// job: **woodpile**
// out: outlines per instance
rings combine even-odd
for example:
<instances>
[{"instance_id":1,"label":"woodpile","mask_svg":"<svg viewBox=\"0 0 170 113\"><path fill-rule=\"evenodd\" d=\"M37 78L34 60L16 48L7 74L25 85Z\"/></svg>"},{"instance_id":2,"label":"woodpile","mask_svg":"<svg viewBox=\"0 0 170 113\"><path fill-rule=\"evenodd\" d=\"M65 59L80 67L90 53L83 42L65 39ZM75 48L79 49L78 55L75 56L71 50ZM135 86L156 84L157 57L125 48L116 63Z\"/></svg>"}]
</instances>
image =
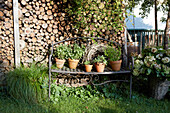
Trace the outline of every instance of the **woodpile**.
<instances>
[{"instance_id":1,"label":"woodpile","mask_svg":"<svg viewBox=\"0 0 170 113\"><path fill-rule=\"evenodd\" d=\"M9 71L13 66L14 62L14 47L13 43L14 45L13 30L13 23L12 4L12 0L0 0L0 85L2 80L3 81L4 80L4 76L3 76L5 72Z\"/></svg>"},{"instance_id":2,"label":"woodpile","mask_svg":"<svg viewBox=\"0 0 170 113\"><path fill-rule=\"evenodd\" d=\"M77 30L73 29L73 25L72 24L69 20L67 12L65 11L65 7L67 7L67 1L61 2L63 1L43 0L19 0L19 11L18 9L19 19L20 43L20 49L21 62L25 65L29 65L27 64L34 62L32 61L41 62L48 62L48 52L50 48L49 48L52 41L56 42L64 39L73 37L82 36L82 34L84 34L83 36L88 36L89 33L85 31L86 30L80 28L81 34L78 34ZM0 0L0 60L3 64L7 61L8 66L5 67L5 69L9 69L9 66L13 66L14 62L14 48L13 25L13 17L12 4L12 0ZM122 43L123 31L121 31L117 34L114 33L111 28L109 29L104 28L102 31L101 35L98 37L104 37L108 39L118 41L116 42ZM0 66L0 71L3 66L1 64ZM100 31L100 29L96 29L96 32ZM94 29L92 25L90 29ZM94 35L95 37L95 33L94 31Z\"/></svg>"},{"instance_id":3,"label":"woodpile","mask_svg":"<svg viewBox=\"0 0 170 113\"><path fill-rule=\"evenodd\" d=\"M38 62L39 61L43 61L47 62L48 60L47 58L48 54L49 46L53 40L54 42L59 41L62 39L61 37L65 35L67 39L68 37L69 36L73 36L75 35L68 35L71 34L71 25L66 23L66 14L61 10L63 9L58 9L58 7L61 7L59 2L52 1L48 0L38 0L40 1L34 0L21 0L19 9L21 9L22 15L19 19L20 27L20 32L21 40L24 40L26 44L25 43L25 47L21 50L21 60L24 64L31 63L34 61ZM67 32L67 33L64 32L68 31Z\"/></svg>"}]
</instances>

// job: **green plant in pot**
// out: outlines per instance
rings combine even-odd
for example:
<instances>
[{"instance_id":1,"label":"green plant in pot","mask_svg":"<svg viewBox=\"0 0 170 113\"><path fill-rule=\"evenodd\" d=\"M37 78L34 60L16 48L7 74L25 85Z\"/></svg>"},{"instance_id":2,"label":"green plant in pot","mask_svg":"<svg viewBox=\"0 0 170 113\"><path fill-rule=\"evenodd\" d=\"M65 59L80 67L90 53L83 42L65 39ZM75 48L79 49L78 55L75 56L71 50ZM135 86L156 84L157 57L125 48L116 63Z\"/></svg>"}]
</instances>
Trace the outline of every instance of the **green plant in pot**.
<instances>
[{"instance_id":1,"label":"green plant in pot","mask_svg":"<svg viewBox=\"0 0 170 113\"><path fill-rule=\"evenodd\" d=\"M67 57L67 47L68 49L67 45L60 45L58 46L57 46L55 51L54 52L56 63L57 68L62 68L64 66L66 55Z\"/></svg>"},{"instance_id":2,"label":"green plant in pot","mask_svg":"<svg viewBox=\"0 0 170 113\"><path fill-rule=\"evenodd\" d=\"M98 73L99 72L103 72L106 64L107 64L107 62L106 58L102 55L101 56L99 55L98 54L97 58L94 59L95 67Z\"/></svg>"},{"instance_id":3,"label":"green plant in pot","mask_svg":"<svg viewBox=\"0 0 170 113\"><path fill-rule=\"evenodd\" d=\"M68 58L69 63L69 67L72 69L76 69L77 66L79 61L84 54L85 49L84 46L79 46L78 44L74 44L73 47L70 45L69 46L68 50L67 48L68 54L68 56L69 60Z\"/></svg>"},{"instance_id":4,"label":"green plant in pot","mask_svg":"<svg viewBox=\"0 0 170 113\"><path fill-rule=\"evenodd\" d=\"M108 56L109 62L113 71L119 71L121 67L121 64L122 60L120 60L121 56L121 49L119 48L114 48L110 46L109 46L105 49L104 53L107 58Z\"/></svg>"},{"instance_id":5,"label":"green plant in pot","mask_svg":"<svg viewBox=\"0 0 170 113\"><path fill-rule=\"evenodd\" d=\"M90 61L85 61L84 63L86 72L91 72L93 65L92 66Z\"/></svg>"}]
</instances>

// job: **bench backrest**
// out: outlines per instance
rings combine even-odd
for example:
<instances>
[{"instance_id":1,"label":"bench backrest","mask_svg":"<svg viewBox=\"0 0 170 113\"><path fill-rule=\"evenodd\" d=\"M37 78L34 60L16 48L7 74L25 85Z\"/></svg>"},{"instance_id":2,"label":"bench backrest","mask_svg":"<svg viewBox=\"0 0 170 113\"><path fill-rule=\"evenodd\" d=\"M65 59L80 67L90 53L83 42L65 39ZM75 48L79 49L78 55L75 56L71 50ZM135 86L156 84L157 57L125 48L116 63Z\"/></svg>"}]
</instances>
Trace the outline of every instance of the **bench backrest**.
<instances>
[{"instance_id":1,"label":"bench backrest","mask_svg":"<svg viewBox=\"0 0 170 113\"><path fill-rule=\"evenodd\" d=\"M92 37L77 37L75 38L71 38L64 40L54 43L52 41L52 45L51 52L49 58L49 69L51 69L51 67L52 63L51 65L54 49L56 48L53 48L57 45L64 44L72 44L76 43L76 44L80 45L82 44L86 46L84 47L87 47L94 44L98 44L99 46L99 44L104 45L110 45L110 44L116 47L116 48L121 47L122 53L122 58L123 62L122 67L127 67L127 55L125 54L125 50L124 45L120 45L120 44L114 41L105 39L104 38Z\"/></svg>"}]
</instances>

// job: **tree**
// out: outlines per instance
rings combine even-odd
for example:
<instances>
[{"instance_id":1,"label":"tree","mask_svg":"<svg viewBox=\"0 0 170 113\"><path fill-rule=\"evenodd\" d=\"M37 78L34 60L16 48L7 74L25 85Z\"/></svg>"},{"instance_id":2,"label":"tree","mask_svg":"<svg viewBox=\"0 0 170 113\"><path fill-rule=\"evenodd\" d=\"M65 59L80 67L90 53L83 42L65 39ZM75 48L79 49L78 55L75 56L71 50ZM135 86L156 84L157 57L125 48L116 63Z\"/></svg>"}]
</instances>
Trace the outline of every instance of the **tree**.
<instances>
[{"instance_id":1,"label":"tree","mask_svg":"<svg viewBox=\"0 0 170 113\"><path fill-rule=\"evenodd\" d=\"M166 22L165 33L164 44L164 48L167 49L168 49L168 38L169 36L167 35L170 35L169 33L170 31L170 24L169 26L170 18L170 1L168 1L169 8L168 6L169 10L168 8L168 14Z\"/></svg>"},{"instance_id":2,"label":"tree","mask_svg":"<svg viewBox=\"0 0 170 113\"><path fill-rule=\"evenodd\" d=\"M157 36L157 32L158 34L157 27L157 11L161 11L165 14L163 15L168 15L166 19L164 18L162 18L162 22L165 22L166 21L165 35L164 40L164 48L167 49L168 49L168 31L169 33L168 29L170 28L169 24L170 18L170 0L124 0L128 3L128 7L132 12L132 8L139 4L141 2L142 2L141 7L142 12L138 13L143 17L141 18L147 17L150 12L151 8L153 8L155 5L155 24L156 38Z\"/></svg>"}]
</instances>

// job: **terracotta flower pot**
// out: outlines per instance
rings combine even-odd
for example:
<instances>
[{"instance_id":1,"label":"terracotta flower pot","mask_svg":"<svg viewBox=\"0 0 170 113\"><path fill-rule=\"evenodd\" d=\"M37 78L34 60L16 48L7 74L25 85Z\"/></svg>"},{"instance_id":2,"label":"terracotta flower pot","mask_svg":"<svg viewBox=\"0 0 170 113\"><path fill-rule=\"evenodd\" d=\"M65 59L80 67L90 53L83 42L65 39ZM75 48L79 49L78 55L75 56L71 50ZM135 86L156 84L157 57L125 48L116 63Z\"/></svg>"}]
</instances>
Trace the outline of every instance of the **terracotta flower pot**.
<instances>
[{"instance_id":1,"label":"terracotta flower pot","mask_svg":"<svg viewBox=\"0 0 170 113\"><path fill-rule=\"evenodd\" d=\"M56 67L61 69L64 65L65 61L65 59L63 60L56 58L55 57L56 63Z\"/></svg>"},{"instance_id":2,"label":"terracotta flower pot","mask_svg":"<svg viewBox=\"0 0 170 113\"><path fill-rule=\"evenodd\" d=\"M72 69L76 69L76 68L78 64L79 60L76 60L72 59L74 60L70 59L68 60L69 62L69 68Z\"/></svg>"},{"instance_id":3,"label":"terracotta flower pot","mask_svg":"<svg viewBox=\"0 0 170 113\"><path fill-rule=\"evenodd\" d=\"M105 64L103 63L95 63L95 67L98 73L99 72L103 72L105 67Z\"/></svg>"},{"instance_id":4,"label":"terracotta flower pot","mask_svg":"<svg viewBox=\"0 0 170 113\"><path fill-rule=\"evenodd\" d=\"M85 65L85 68L86 72L91 72L93 65Z\"/></svg>"},{"instance_id":5,"label":"terracotta flower pot","mask_svg":"<svg viewBox=\"0 0 170 113\"><path fill-rule=\"evenodd\" d=\"M110 65L111 65L113 71L119 71L121 67L122 60L118 60L120 61L110 61Z\"/></svg>"}]
</instances>

